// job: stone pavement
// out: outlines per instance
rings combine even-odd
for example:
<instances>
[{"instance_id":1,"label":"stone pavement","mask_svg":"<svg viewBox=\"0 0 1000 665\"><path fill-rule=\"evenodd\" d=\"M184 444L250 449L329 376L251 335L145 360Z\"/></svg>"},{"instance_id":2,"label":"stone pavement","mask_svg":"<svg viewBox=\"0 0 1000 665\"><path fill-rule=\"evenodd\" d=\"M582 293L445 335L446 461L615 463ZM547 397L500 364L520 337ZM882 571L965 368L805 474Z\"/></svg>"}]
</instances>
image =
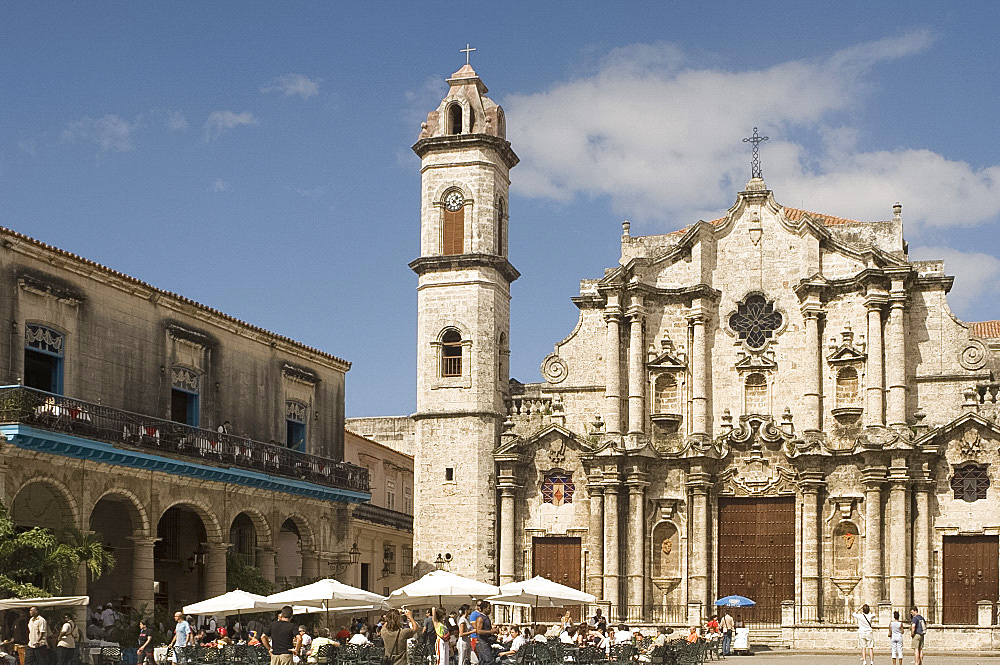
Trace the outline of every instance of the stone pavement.
<instances>
[{"instance_id":1,"label":"stone pavement","mask_svg":"<svg viewBox=\"0 0 1000 665\"><path fill-rule=\"evenodd\" d=\"M819 654L814 652L784 650L786 651L764 651L755 653L752 657L731 656L724 661L734 665L860 665L860 653L845 652ZM924 656L924 665L1000 665L1000 652L994 653L973 652L953 655L942 652L930 652ZM891 665L889 654L876 652L875 665ZM913 665L912 651L908 649L904 651L903 665Z\"/></svg>"}]
</instances>

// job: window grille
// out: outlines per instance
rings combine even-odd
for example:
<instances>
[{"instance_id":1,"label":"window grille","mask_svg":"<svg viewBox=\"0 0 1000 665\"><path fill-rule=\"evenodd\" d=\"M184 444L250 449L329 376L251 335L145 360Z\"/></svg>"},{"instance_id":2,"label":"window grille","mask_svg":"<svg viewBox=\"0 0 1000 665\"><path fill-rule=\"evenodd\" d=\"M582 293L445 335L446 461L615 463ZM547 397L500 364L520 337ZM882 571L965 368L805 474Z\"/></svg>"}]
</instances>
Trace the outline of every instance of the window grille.
<instances>
[{"instance_id":1,"label":"window grille","mask_svg":"<svg viewBox=\"0 0 1000 665\"><path fill-rule=\"evenodd\" d=\"M737 311L730 316L729 321L730 328L750 349L757 350L763 349L782 325L784 316L775 310L773 302L768 302L762 294L751 294L741 303L737 304Z\"/></svg>"},{"instance_id":2,"label":"window grille","mask_svg":"<svg viewBox=\"0 0 1000 665\"><path fill-rule=\"evenodd\" d=\"M561 471L549 473L544 477L541 490L543 503L548 503L559 506L573 502L573 496L575 492L575 484L572 480L571 475Z\"/></svg>"},{"instance_id":3,"label":"window grille","mask_svg":"<svg viewBox=\"0 0 1000 665\"><path fill-rule=\"evenodd\" d=\"M978 500L987 498L987 490L991 486L987 472L987 466L971 463L955 469L951 482L951 487L954 492L954 498L963 500L970 503Z\"/></svg>"}]
</instances>

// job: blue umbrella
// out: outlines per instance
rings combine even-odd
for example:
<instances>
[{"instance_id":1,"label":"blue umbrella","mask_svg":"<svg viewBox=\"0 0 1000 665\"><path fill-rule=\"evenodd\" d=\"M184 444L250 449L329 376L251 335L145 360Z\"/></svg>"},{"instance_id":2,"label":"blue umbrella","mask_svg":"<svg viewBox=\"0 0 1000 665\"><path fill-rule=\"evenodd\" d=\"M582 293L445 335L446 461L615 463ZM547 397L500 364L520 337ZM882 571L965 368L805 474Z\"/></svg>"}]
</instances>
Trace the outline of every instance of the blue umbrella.
<instances>
[{"instance_id":1,"label":"blue umbrella","mask_svg":"<svg viewBox=\"0 0 1000 665\"><path fill-rule=\"evenodd\" d=\"M737 595L731 595L718 599L715 603L716 606L734 607L753 607L756 605L755 601L745 597Z\"/></svg>"}]
</instances>

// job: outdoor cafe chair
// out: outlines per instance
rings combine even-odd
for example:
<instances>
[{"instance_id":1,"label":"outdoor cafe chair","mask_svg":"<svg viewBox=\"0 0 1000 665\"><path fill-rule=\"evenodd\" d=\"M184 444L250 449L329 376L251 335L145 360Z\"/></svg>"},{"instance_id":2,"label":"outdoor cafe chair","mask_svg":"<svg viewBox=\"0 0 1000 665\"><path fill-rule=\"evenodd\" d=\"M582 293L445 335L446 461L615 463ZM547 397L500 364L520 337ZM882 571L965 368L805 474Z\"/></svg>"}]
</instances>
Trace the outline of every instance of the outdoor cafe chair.
<instances>
[{"instance_id":1,"label":"outdoor cafe chair","mask_svg":"<svg viewBox=\"0 0 1000 665\"><path fill-rule=\"evenodd\" d=\"M115 647L103 646L100 648L99 659L99 665L117 665L122 662L122 651L120 647Z\"/></svg>"}]
</instances>

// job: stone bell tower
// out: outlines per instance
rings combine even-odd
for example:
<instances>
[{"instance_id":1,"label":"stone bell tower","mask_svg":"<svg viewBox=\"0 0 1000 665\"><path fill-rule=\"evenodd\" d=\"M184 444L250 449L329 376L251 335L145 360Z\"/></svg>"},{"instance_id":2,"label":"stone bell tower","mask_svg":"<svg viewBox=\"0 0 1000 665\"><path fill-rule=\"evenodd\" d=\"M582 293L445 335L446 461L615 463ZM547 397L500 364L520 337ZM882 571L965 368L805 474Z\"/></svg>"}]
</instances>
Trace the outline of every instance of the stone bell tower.
<instances>
[{"instance_id":1,"label":"stone bell tower","mask_svg":"<svg viewBox=\"0 0 1000 665\"><path fill-rule=\"evenodd\" d=\"M421 158L421 256L408 264L418 274L417 394L414 516L414 574L422 574L433 568L438 555L451 555L448 570L484 581L496 581L496 507L494 453L505 417L508 379L510 284L520 276L507 259L507 239L509 171L519 161L505 137L504 110L485 96L488 90L468 62L448 79L449 91L436 110L430 112L413 150Z\"/></svg>"}]
</instances>

